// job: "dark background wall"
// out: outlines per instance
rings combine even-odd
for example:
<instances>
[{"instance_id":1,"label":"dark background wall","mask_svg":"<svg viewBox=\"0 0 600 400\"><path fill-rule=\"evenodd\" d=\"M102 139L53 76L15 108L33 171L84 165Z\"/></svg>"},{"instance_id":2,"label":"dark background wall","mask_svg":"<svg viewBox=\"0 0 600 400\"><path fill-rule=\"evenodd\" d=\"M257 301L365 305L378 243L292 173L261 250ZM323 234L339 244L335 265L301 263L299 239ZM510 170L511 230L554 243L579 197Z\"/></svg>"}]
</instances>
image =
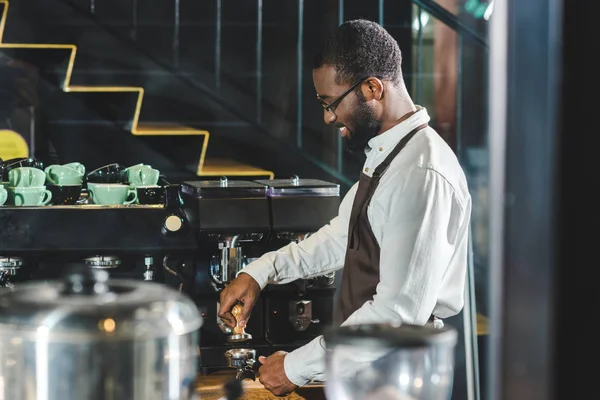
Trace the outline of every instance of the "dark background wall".
<instances>
[{"instance_id":1,"label":"dark background wall","mask_svg":"<svg viewBox=\"0 0 600 400\"><path fill-rule=\"evenodd\" d=\"M314 98L311 74L312 58L325 36L342 20L357 18L380 19L379 1L348 0L343 2L310 0L289 2L269 0L239 2L222 0L206 1L182 0L171 2L52 0L26 0L11 4L4 42L67 43L77 45L77 52L71 81L71 85L111 85L142 86L146 90L139 121L148 124L174 123L211 131L208 157L225 157L274 171L277 177L287 177L293 174L335 181L346 191L357 176L363 156L346 154L341 151L337 132L323 123L321 110ZM148 148L147 157L163 159L164 167L174 175L193 171L196 142L159 138L124 138L116 131L126 126L131 115L132 96L114 96L108 101L60 93L61 74L68 60L68 51L57 52L50 61L47 53L42 63L31 59L31 53L25 57L39 68L42 79L38 109L38 157L76 158L92 167L111 162L138 162L125 158L127 154L134 155L144 146ZM411 55L411 1L383 2L383 23L405 49L405 73L410 77ZM91 144L93 136L106 136L112 145ZM133 146L126 151L115 150L127 146ZM104 132L114 130L112 135Z\"/></svg>"}]
</instances>

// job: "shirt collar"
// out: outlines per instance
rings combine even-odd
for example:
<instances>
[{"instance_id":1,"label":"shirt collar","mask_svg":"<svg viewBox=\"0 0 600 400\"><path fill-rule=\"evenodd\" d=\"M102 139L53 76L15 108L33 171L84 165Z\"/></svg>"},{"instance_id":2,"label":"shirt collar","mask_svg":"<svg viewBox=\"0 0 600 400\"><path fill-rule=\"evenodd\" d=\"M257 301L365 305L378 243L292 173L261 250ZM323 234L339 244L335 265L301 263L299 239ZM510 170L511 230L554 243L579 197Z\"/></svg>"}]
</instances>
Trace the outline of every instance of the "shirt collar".
<instances>
[{"instance_id":1,"label":"shirt collar","mask_svg":"<svg viewBox=\"0 0 600 400\"><path fill-rule=\"evenodd\" d=\"M419 125L430 122L430 118L425 107L417 106L417 111L408 118L384 132L374 137L368 142L368 148L364 151L368 154L372 149L376 149L380 151L384 151L396 145L405 136Z\"/></svg>"}]
</instances>

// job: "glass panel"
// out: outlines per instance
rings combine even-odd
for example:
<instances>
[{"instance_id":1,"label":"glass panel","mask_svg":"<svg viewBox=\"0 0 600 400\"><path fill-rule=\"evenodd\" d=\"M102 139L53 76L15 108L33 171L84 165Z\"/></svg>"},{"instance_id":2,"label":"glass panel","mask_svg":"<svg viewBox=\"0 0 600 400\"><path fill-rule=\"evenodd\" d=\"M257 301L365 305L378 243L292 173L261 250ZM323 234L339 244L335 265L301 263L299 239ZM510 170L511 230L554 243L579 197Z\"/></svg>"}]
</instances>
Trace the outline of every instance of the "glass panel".
<instances>
[{"instance_id":1,"label":"glass panel","mask_svg":"<svg viewBox=\"0 0 600 400\"><path fill-rule=\"evenodd\" d=\"M414 55L411 79L412 96L415 102L426 107L432 118L432 125L456 151L468 177L473 197L473 233L475 262L480 272L476 278L484 284L487 260L487 163L488 159L487 138L487 50L472 40L464 39L442 22L414 5L412 26L413 34L412 50ZM487 35L486 26L459 8L454 7L454 11L459 13L464 20L479 26L478 34ZM478 310L487 316L487 288L478 286ZM452 5L453 0L438 0L438 3Z\"/></svg>"},{"instance_id":2,"label":"glass panel","mask_svg":"<svg viewBox=\"0 0 600 400\"><path fill-rule=\"evenodd\" d=\"M479 36L479 40L475 40L472 35L460 35L445 22L437 18L420 6L431 2L415 0L413 8L412 33L412 73L410 77L410 86L415 102L427 108L432 118L431 124L456 152L466 174L472 197L472 240L477 320L477 330L480 336L480 366L485 369L485 339L487 334L489 257L488 252L488 164L489 156L487 126L487 49L480 42L487 42L488 15L473 13L474 1L438 0L434 2L457 17L454 23L459 23L473 34ZM475 1L484 12L489 4Z\"/></svg>"}]
</instances>

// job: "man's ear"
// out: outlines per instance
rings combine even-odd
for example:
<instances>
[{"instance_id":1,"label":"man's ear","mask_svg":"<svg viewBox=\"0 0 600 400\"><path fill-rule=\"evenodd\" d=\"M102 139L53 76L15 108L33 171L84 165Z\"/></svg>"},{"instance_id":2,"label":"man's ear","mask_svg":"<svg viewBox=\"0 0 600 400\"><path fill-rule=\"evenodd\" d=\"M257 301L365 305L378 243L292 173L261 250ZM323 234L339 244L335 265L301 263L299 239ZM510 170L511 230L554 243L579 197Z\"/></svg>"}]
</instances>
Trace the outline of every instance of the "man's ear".
<instances>
[{"instance_id":1,"label":"man's ear","mask_svg":"<svg viewBox=\"0 0 600 400\"><path fill-rule=\"evenodd\" d=\"M379 79L375 77L371 77L364 81L362 86L362 90L364 97L368 100L380 100L383 98L384 88L383 82Z\"/></svg>"}]
</instances>

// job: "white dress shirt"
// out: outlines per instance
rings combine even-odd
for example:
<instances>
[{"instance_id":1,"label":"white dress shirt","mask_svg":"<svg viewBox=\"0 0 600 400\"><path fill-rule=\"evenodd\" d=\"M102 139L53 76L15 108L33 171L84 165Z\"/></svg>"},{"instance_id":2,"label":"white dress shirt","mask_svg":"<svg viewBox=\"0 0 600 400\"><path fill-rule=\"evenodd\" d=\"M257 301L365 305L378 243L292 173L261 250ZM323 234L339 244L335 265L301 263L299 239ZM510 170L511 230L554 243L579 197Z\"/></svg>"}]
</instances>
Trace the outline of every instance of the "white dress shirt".
<instances>
[{"instance_id":1,"label":"white dress shirt","mask_svg":"<svg viewBox=\"0 0 600 400\"><path fill-rule=\"evenodd\" d=\"M342 325L369 323L406 323L424 325L432 314L441 318L453 316L462 309L467 265L468 238L471 210L471 200L465 175L454 153L447 144L432 128L428 127L416 134L394 160L381 178L367 211L372 231L380 247L380 280L373 298L352 314ZM343 268L347 244L349 219L358 182L346 194L339 208L339 214L317 232L297 244L293 243L275 251L267 253L239 272L251 275L263 289L268 284L283 284L302 278L320 275ZM319 337L285 356L284 368L289 380L301 387L312 380L325 380L325 345L323 337ZM362 172L370 176L373 172L405 135L418 126L431 120L426 110L422 108L406 120L370 140Z\"/></svg>"}]
</instances>

